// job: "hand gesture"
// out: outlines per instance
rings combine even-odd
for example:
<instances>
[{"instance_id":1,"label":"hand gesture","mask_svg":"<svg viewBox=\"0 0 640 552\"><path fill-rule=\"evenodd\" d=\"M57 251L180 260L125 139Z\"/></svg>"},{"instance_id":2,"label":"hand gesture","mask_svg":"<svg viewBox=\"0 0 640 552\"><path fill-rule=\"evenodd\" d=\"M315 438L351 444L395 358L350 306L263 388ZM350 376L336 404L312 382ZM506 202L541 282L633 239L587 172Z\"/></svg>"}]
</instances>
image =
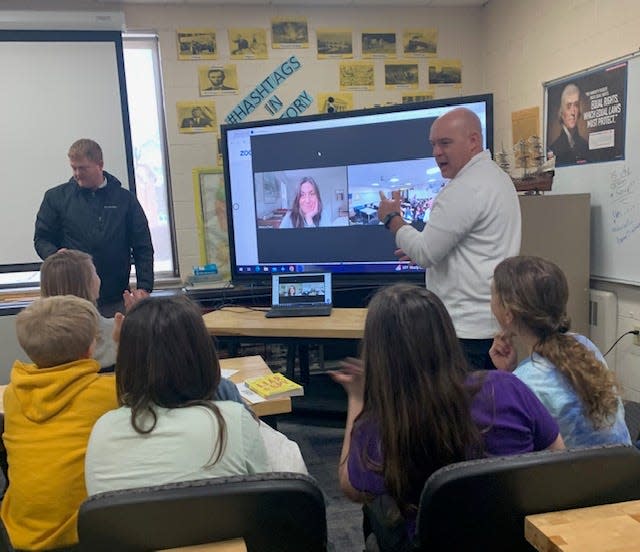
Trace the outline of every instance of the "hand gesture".
<instances>
[{"instance_id":1,"label":"hand gesture","mask_svg":"<svg viewBox=\"0 0 640 552\"><path fill-rule=\"evenodd\" d=\"M496 367L499 370L512 372L517 367L517 354L512 342L513 334L502 331L495 335L491 349L490 347L489 354L493 363Z\"/></svg>"},{"instance_id":2,"label":"hand gesture","mask_svg":"<svg viewBox=\"0 0 640 552\"><path fill-rule=\"evenodd\" d=\"M382 221L389 213L394 212L402 213L401 203L401 199L399 196L392 199L387 199L383 191L378 192L380 196L380 200L378 208L378 219Z\"/></svg>"},{"instance_id":3,"label":"hand gesture","mask_svg":"<svg viewBox=\"0 0 640 552\"><path fill-rule=\"evenodd\" d=\"M354 399L362 402L364 395L364 368L361 360L352 357L348 357L340 363L341 369L329 372L332 379L343 386L350 399Z\"/></svg>"},{"instance_id":4,"label":"hand gesture","mask_svg":"<svg viewBox=\"0 0 640 552\"><path fill-rule=\"evenodd\" d=\"M126 290L123 294L123 298L125 306L125 311L128 312L132 306L142 299L150 296L150 294L146 291L141 289L135 289L132 291Z\"/></svg>"},{"instance_id":5,"label":"hand gesture","mask_svg":"<svg viewBox=\"0 0 640 552\"><path fill-rule=\"evenodd\" d=\"M125 317L121 312L116 312L114 319L114 325L112 334L112 338L115 343L119 343L120 336L122 324L125 318Z\"/></svg>"}]
</instances>

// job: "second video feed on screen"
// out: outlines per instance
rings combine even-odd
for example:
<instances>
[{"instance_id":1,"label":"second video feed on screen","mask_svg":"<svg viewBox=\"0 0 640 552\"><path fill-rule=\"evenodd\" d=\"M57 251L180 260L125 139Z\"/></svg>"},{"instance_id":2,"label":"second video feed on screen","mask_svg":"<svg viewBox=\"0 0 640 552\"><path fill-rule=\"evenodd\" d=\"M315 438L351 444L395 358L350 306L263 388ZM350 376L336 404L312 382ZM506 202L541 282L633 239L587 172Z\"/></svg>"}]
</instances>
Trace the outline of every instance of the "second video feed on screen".
<instances>
[{"instance_id":1,"label":"second video feed on screen","mask_svg":"<svg viewBox=\"0 0 640 552\"><path fill-rule=\"evenodd\" d=\"M257 228L281 229L325 227L340 227L358 225L377 225L382 224L377 215L381 191L389 198L395 193L401 197L402 216L407 223L426 223L436 195L445 184L433 157L419 160L400 161L325 168L280 171L255 174L255 191Z\"/></svg>"}]
</instances>

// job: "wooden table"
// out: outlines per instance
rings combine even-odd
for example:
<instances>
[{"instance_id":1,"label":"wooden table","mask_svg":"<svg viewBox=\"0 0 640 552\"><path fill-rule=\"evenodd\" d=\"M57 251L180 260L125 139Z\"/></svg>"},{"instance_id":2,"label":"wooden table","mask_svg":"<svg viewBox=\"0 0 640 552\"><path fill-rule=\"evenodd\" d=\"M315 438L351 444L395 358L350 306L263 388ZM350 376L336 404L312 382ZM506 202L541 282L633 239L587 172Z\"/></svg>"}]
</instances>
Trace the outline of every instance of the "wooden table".
<instances>
[{"instance_id":1,"label":"wooden table","mask_svg":"<svg viewBox=\"0 0 640 552\"><path fill-rule=\"evenodd\" d=\"M640 500L526 516L525 521L525 539L540 552L628 552L640 550Z\"/></svg>"},{"instance_id":2,"label":"wooden table","mask_svg":"<svg viewBox=\"0 0 640 552\"><path fill-rule=\"evenodd\" d=\"M228 378L235 383L240 383L249 378L270 374L270 369L261 356L251 356L222 359L220 361L221 369L238 370L238 372ZM290 396L285 398L271 399L264 402L257 403L249 405L258 417L281 414L291 412L292 409Z\"/></svg>"},{"instance_id":3,"label":"wooden table","mask_svg":"<svg viewBox=\"0 0 640 552\"><path fill-rule=\"evenodd\" d=\"M367 308L333 308L331 316L297 317L265 318L265 311L237 306L239 307L228 307L207 313L203 316L205 324L210 334L230 343L253 342L265 343L274 342L298 346L301 375L302 381L308 381L308 345L328 343L337 340L348 340L359 341L363 336ZM289 355L287 367L287 375L293 378L293 357Z\"/></svg>"},{"instance_id":4,"label":"wooden table","mask_svg":"<svg viewBox=\"0 0 640 552\"><path fill-rule=\"evenodd\" d=\"M206 544L167 549L164 549L163 552L247 552L247 548L243 538L235 539Z\"/></svg>"},{"instance_id":5,"label":"wooden table","mask_svg":"<svg viewBox=\"0 0 640 552\"><path fill-rule=\"evenodd\" d=\"M227 307L207 313L203 315L204 321L209 333L218 337L224 336L235 337L282 338L319 339L361 339L364 332L364 325L367 309L363 308L333 308L331 316L295 317L265 318L265 310L259 310L237 306Z\"/></svg>"},{"instance_id":6,"label":"wooden table","mask_svg":"<svg viewBox=\"0 0 640 552\"><path fill-rule=\"evenodd\" d=\"M270 374L271 370L261 357L257 355L244 357L221 359L220 362L221 369L236 370L239 371L229 378L233 383L240 383L249 378ZM284 398L272 399L263 402L250 405L251 409L259 416L265 416L281 414L291 412L291 400L288 396ZM0 385L0 412L4 412L3 403L3 396L6 385Z\"/></svg>"}]
</instances>

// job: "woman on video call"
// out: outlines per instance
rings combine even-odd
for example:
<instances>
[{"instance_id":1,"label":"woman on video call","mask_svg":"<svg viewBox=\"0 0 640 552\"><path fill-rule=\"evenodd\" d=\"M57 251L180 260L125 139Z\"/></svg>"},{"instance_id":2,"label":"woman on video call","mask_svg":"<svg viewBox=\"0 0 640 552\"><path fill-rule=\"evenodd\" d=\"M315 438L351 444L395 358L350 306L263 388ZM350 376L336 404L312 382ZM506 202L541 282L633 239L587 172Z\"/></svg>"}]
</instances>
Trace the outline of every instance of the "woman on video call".
<instances>
[{"instance_id":1,"label":"woman on video call","mask_svg":"<svg viewBox=\"0 0 640 552\"><path fill-rule=\"evenodd\" d=\"M327 213L323 213L322 202L318 186L312 177L304 177L299 183L297 192L291 208L284 217L279 228L303 228L323 226L331 226L331 221Z\"/></svg>"}]
</instances>

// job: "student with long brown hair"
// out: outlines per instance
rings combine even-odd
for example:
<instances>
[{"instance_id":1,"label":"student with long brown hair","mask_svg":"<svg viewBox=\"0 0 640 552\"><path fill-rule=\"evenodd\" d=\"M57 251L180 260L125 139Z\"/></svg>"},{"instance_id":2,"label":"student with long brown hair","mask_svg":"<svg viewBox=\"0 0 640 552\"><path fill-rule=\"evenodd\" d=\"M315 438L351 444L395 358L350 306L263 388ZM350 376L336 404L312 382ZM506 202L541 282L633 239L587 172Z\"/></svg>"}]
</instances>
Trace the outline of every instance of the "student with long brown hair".
<instances>
[{"instance_id":1,"label":"student with long brown hair","mask_svg":"<svg viewBox=\"0 0 640 552\"><path fill-rule=\"evenodd\" d=\"M565 275L557 265L543 258L528 256L519 256L506 259L495 268L492 295L492 309L503 330L496 338L490 352L493 362L499 369L512 371L533 390L557 420L566 445L572 447L617 443L630 444L630 438L624 416L624 410L613 372L609 370L602 355L595 345L584 336L569 332L570 321L567 315L568 287ZM528 356L518 365L513 338L518 338L526 349Z\"/></svg>"},{"instance_id":2,"label":"student with long brown hair","mask_svg":"<svg viewBox=\"0 0 640 552\"><path fill-rule=\"evenodd\" d=\"M418 502L424 483L435 470L450 463L485 455L505 455L549 448L564 448L557 424L533 393L510 373L494 371L470 373L450 317L443 304L435 294L421 287L399 284L380 289L370 302L366 319L361 360L349 359L332 378L343 385L348 395L348 415L339 467L340 486L348 497L359 502L366 502L373 496L388 495L394 500L406 522L407 536L413 536Z\"/></svg>"},{"instance_id":3,"label":"student with long brown hair","mask_svg":"<svg viewBox=\"0 0 640 552\"><path fill-rule=\"evenodd\" d=\"M119 408L102 416L93 427L87 450L85 473L87 490L90 495L104 491L229 475L236 475L269 471L268 461L257 423L241 403L214 400L221 377L219 361L198 306L183 296L144 299L131 308L122 325L116 367L116 386Z\"/></svg>"}]
</instances>

